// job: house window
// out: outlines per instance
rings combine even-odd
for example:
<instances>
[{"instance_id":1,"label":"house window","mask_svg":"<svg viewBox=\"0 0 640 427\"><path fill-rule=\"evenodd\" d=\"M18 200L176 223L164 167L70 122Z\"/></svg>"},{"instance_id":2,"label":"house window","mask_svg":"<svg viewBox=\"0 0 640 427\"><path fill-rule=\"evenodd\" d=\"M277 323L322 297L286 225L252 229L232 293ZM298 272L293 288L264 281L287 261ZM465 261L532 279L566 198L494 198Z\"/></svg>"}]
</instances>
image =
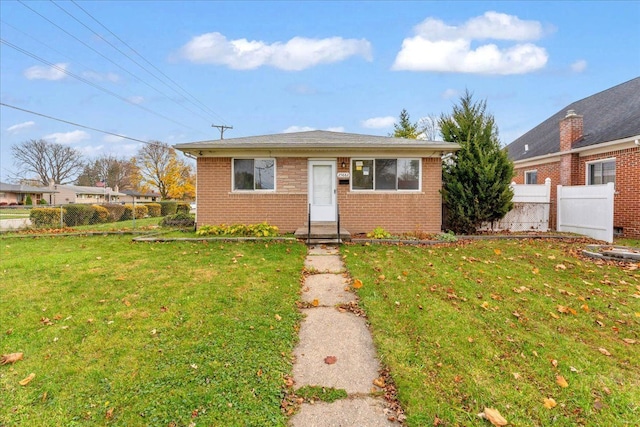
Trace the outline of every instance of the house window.
<instances>
[{"instance_id":1,"label":"house window","mask_svg":"<svg viewBox=\"0 0 640 427\"><path fill-rule=\"evenodd\" d=\"M537 184L537 170L532 170L534 171L526 171L525 174L525 184Z\"/></svg>"},{"instance_id":2,"label":"house window","mask_svg":"<svg viewBox=\"0 0 640 427\"><path fill-rule=\"evenodd\" d=\"M352 190L368 190L385 191L408 190L420 190L420 159L352 159L351 169L352 171Z\"/></svg>"},{"instance_id":3,"label":"house window","mask_svg":"<svg viewBox=\"0 0 640 427\"><path fill-rule=\"evenodd\" d=\"M615 183L615 173L616 175L615 159L600 161L587 164L587 185L597 185L610 183Z\"/></svg>"},{"instance_id":4,"label":"house window","mask_svg":"<svg viewBox=\"0 0 640 427\"><path fill-rule=\"evenodd\" d=\"M233 189L238 191L255 190L275 190L275 159L233 159Z\"/></svg>"}]
</instances>

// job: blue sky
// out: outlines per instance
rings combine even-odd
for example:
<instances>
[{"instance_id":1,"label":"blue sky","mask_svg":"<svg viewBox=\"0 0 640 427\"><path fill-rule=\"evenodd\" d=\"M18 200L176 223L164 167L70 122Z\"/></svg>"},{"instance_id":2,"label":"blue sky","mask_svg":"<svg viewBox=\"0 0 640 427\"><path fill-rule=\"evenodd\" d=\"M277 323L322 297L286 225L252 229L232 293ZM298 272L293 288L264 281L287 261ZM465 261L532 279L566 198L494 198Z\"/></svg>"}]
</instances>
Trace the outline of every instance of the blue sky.
<instances>
[{"instance_id":1,"label":"blue sky","mask_svg":"<svg viewBox=\"0 0 640 427\"><path fill-rule=\"evenodd\" d=\"M495 116L503 145L510 142L568 104L640 75L640 2L534 2L417 2L288 2L124 1L28 2L0 1L1 36L0 55L0 96L2 103L140 140L158 140L172 144L220 138L212 123L232 126L224 138L319 129L387 136L403 107L414 119L449 112L466 88L479 100L486 100L489 112ZM130 158L142 144L2 106L0 110L0 180L8 181L15 167L9 147L27 140L42 138L78 149L89 158L108 153Z\"/></svg>"}]
</instances>

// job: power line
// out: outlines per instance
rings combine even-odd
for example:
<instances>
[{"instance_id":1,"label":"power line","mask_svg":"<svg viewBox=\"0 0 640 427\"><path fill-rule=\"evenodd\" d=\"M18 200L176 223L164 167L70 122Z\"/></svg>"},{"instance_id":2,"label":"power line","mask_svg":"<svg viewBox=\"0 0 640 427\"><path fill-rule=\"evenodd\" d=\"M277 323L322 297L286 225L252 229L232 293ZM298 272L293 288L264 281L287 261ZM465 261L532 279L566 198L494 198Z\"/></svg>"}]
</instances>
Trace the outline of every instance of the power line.
<instances>
[{"instance_id":1,"label":"power line","mask_svg":"<svg viewBox=\"0 0 640 427\"><path fill-rule=\"evenodd\" d=\"M156 112L148 108L134 102L112 91L86 79L71 72L38 56L3 39L0 39L0 43L4 44L22 53L47 65L84 83L102 91L129 104L137 107L152 114L176 124L193 130L197 132L202 132L176 121L166 116Z\"/></svg>"},{"instance_id":2,"label":"power line","mask_svg":"<svg viewBox=\"0 0 640 427\"><path fill-rule=\"evenodd\" d=\"M70 1L93 20L134 53L177 87L185 94L190 97L198 104L205 109L211 114L219 118L224 123L228 122L212 110L180 85L143 56L138 51L128 44L108 28L74 0Z\"/></svg>"},{"instance_id":3,"label":"power line","mask_svg":"<svg viewBox=\"0 0 640 427\"><path fill-rule=\"evenodd\" d=\"M99 51L58 25L48 18L32 8L26 5L22 0L18 0L19 3L51 24L89 49L116 66L123 71L131 76L136 80L152 89L164 97L171 99L167 95L125 68ZM183 105L179 104L190 112L201 117L202 119L207 120L208 119L194 112Z\"/></svg>"},{"instance_id":4,"label":"power line","mask_svg":"<svg viewBox=\"0 0 640 427\"><path fill-rule=\"evenodd\" d=\"M81 21L76 17L52 0L49 1L77 22L95 35L114 49L157 80L174 91L174 92L181 96L183 95L176 91L160 79L153 73L146 68L126 53L124 52L108 40ZM150 84L142 80L140 81L166 98L171 99L167 94L161 91ZM207 118L179 103L174 100L174 102L191 113L197 115L203 119L208 120Z\"/></svg>"},{"instance_id":5,"label":"power line","mask_svg":"<svg viewBox=\"0 0 640 427\"><path fill-rule=\"evenodd\" d=\"M6 107L21 111L53 120L83 128L114 136L133 141L143 143L149 145L154 145L158 146L162 144L160 144L149 141L145 141L123 135L107 131L73 122L67 120L61 119L41 113L36 112L31 110L25 109L12 105L1 102L0 101L0 105Z\"/></svg>"}]
</instances>

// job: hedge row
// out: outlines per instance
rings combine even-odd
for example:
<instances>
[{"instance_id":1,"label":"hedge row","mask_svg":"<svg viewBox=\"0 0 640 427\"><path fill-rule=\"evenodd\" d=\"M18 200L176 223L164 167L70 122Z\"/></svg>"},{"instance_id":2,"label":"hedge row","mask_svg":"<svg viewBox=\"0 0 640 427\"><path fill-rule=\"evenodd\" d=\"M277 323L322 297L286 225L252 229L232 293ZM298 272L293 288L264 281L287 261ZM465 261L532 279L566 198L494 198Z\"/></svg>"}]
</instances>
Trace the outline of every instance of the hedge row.
<instances>
[{"instance_id":1,"label":"hedge row","mask_svg":"<svg viewBox=\"0 0 640 427\"><path fill-rule=\"evenodd\" d=\"M94 205L72 204L68 205L63 208L33 208L30 212L30 217L32 224L36 227L57 227L61 225L68 226L75 226L99 224L111 222L115 222L128 220L144 218L148 216L155 217L161 216L162 209L160 204L156 203L141 205L131 205L114 204Z\"/></svg>"}]
</instances>

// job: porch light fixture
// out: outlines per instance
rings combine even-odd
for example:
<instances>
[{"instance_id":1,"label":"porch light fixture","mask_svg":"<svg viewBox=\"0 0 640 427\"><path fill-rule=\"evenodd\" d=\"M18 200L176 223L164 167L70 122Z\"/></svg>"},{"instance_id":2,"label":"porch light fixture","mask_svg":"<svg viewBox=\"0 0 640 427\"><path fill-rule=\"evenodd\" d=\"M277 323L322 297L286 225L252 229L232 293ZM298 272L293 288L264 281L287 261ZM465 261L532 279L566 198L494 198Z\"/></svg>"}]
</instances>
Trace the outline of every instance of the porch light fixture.
<instances>
[{"instance_id":1,"label":"porch light fixture","mask_svg":"<svg viewBox=\"0 0 640 427\"><path fill-rule=\"evenodd\" d=\"M343 161L342 160L341 166L342 168L346 168L346 163Z\"/></svg>"}]
</instances>

